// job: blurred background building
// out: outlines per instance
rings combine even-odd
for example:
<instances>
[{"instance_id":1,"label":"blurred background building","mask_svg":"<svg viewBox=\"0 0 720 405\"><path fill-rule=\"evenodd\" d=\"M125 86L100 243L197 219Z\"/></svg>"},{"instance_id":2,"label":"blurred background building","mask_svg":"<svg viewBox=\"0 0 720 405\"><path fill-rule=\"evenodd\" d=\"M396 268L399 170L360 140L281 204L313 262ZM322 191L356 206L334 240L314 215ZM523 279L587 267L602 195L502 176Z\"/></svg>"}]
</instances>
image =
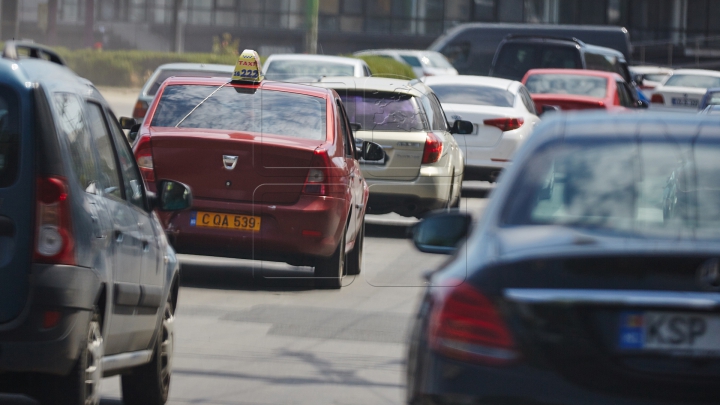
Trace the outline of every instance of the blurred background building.
<instances>
[{"instance_id":1,"label":"blurred background building","mask_svg":"<svg viewBox=\"0 0 720 405\"><path fill-rule=\"evenodd\" d=\"M632 42L636 45L636 54L659 47L684 55L694 52L713 52L711 48L720 48L720 30L720 1L716 0L319 0L319 53L335 54L380 47L401 48L425 48L446 30L458 24L470 22L518 22L552 24L591 24L624 26L629 30ZM265 55L275 52L303 52L306 15L306 0L1 0L0 19L2 40L19 37L71 48L87 47L90 41L107 49L122 49L173 50L176 39L185 51L207 52L211 50L213 37L227 32L240 39L240 48L255 48ZM173 23L177 3L178 24ZM93 18L86 18L88 9Z\"/></svg>"}]
</instances>

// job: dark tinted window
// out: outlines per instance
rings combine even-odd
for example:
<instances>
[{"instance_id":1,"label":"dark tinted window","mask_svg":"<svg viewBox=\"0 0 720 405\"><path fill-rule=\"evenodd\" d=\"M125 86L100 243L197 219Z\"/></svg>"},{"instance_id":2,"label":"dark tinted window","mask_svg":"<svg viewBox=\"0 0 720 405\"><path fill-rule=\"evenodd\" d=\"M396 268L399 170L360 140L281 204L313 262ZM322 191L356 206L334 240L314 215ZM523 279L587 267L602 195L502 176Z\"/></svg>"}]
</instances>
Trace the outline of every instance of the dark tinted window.
<instances>
[{"instance_id":1,"label":"dark tinted window","mask_svg":"<svg viewBox=\"0 0 720 405\"><path fill-rule=\"evenodd\" d=\"M561 94L578 95L601 98L605 97L607 93L607 78L584 75L558 74L538 74L529 76L525 86L532 94Z\"/></svg>"},{"instance_id":2,"label":"dark tinted window","mask_svg":"<svg viewBox=\"0 0 720 405\"><path fill-rule=\"evenodd\" d=\"M101 106L95 103L87 102L88 112L88 118L89 126L99 158L99 166L101 174L100 185L106 194L113 195L118 198L122 198L121 181L118 172L114 150L108 129Z\"/></svg>"},{"instance_id":3,"label":"dark tinted window","mask_svg":"<svg viewBox=\"0 0 720 405\"><path fill-rule=\"evenodd\" d=\"M433 90L442 103L451 104L457 104L480 105L504 107L512 107L514 100L513 94L506 90L501 88L472 85L431 85Z\"/></svg>"},{"instance_id":4,"label":"dark tinted window","mask_svg":"<svg viewBox=\"0 0 720 405\"><path fill-rule=\"evenodd\" d=\"M422 65L420 61L417 57L405 55L401 55L401 58L408 64L413 67L422 67Z\"/></svg>"},{"instance_id":5,"label":"dark tinted window","mask_svg":"<svg viewBox=\"0 0 720 405\"><path fill-rule=\"evenodd\" d=\"M152 121L151 126L211 129L263 133L320 140L326 140L326 99L299 94L266 90L259 90L243 88L188 85L178 85L165 88Z\"/></svg>"},{"instance_id":6,"label":"dark tinted window","mask_svg":"<svg viewBox=\"0 0 720 405\"><path fill-rule=\"evenodd\" d=\"M231 77L232 73L231 71L226 72L222 71L214 71L206 70L208 71L186 70L162 70L159 74L150 87L147 92L147 96L154 96L157 92L164 81L169 78L174 76L195 77Z\"/></svg>"},{"instance_id":7,"label":"dark tinted window","mask_svg":"<svg viewBox=\"0 0 720 405\"><path fill-rule=\"evenodd\" d=\"M621 105L628 108L633 107L633 98L629 88L625 84L621 82L617 82L617 88L620 104Z\"/></svg>"},{"instance_id":8,"label":"dark tinted window","mask_svg":"<svg viewBox=\"0 0 720 405\"><path fill-rule=\"evenodd\" d=\"M70 158L73 168L74 174L82 187L89 191L93 191L96 180L96 176L93 145L92 141L83 112L82 104L74 94L64 93L55 93L54 98L55 109L58 117L57 122L58 128L67 140L70 152Z\"/></svg>"},{"instance_id":9,"label":"dark tinted window","mask_svg":"<svg viewBox=\"0 0 720 405\"><path fill-rule=\"evenodd\" d=\"M497 60L493 69L493 76L517 80L521 80L527 71L531 69L542 68L554 68L583 69L579 50L573 46L565 46L537 43L515 43L509 42L502 47L499 53Z\"/></svg>"},{"instance_id":10,"label":"dark tinted window","mask_svg":"<svg viewBox=\"0 0 720 405\"><path fill-rule=\"evenodd\" d=\"M348 92L338 91L344 104L350 122L359 124L363 130L387 131L421 131L427 129L419 109L418 103L414 97L405 94L389 92Z\"/></svg>"},{"instance_id":11,"label":"dark tinted window","mask_svg":"<svg viewBox=\"0 0 720 405\"><path fill-rule=\"evenodd\" d=\"M678 140L643 142L627 137L628 141L610 141L603 139L576 141L565 140L554 143L525 162L503 216L505 225L533 225L556 224L574 227L596 228L625 233L663 235L671 237L686 236L720 238L720 161L716 158L720 150L720 145L701 138L686 142Z\"/></svg>"},{"instance_id":12,"label":"dark tinted window","mask_svg":"<svg viewBox=\"0 0 720 405\"><path fill-rule=\"evenodd\" d=\"M537 110L536 110L534 102L528 91L525 87L521 87L518 93L521 98L521 99L527 110L531 113L535 115L537 115Z\"/></svg>"},{"instance_id":13,"label":"dark tinted window","mask_svg":"<svg viewBox=\"0 0 720 405\"><path fill-rule=\"evenodd\" d=\"M18 102L16 96L8 89L0 86L0 187L6 187L12 185L15 181L17 177L19 166L19 145L20 141L19 128L19 119Z\"/></svg>"}]
</instances>

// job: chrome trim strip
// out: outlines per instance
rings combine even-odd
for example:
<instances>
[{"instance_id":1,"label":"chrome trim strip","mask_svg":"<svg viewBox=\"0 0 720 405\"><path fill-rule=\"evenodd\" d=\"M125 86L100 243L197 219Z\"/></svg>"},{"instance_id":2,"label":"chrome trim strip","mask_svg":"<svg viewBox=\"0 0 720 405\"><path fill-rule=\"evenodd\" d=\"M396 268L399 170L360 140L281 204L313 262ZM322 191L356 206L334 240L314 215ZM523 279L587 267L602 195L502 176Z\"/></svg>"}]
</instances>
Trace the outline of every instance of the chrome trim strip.
<instances>
[{"instance_id":1,"label":"chrome trim strip","mask_svg":"<svg viewBox=\"0 0 720 405\"><path fill-rule=\"evenodd\" d=\"M530 304L540 304L544 303L555 304L584 304L607 305L636 306L645 306L675 308L703 309L708 310L720 308L720 293L652 291L632 290L550 289L505 289L504 294L505 298L511 301Z\"/></svg>"},{"instance_id":2,"label":"chrome trim strip","mask_svg":"<svg viewBox=\"0 0 720 405\"><path fill-rule=\"evenodd\" d=\"M144 351L139 351L108 356L105 356L102 360L103 373L106 373L137 366L148 363L152 359L153 351L151 350L142 350Z\"/></svg>"}]
</instances>

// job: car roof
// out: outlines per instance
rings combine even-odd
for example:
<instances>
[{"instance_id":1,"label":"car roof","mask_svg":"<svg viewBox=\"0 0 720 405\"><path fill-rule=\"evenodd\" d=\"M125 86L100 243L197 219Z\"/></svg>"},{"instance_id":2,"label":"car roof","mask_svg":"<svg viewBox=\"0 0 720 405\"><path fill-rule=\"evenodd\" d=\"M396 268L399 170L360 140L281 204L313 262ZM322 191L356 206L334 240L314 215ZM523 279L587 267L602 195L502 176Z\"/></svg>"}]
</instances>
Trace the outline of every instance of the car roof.
<instances>
[{"instance_id":1,"label":"car roof","mask_svg":"<svg viewBox=\"0 0 720 405\"><path fill-rule=\"evenodd\" d=\"M508 89L514 85L512 84L522 84L517 81L499 78L484 76L461 75L451 76L447 76L429 76L424 79L424 83L432 88L433 85L443 84L478 85L495 88Z\"/></svg>"},{"instance_id":2,"label":"car roof","mask_svg":"<svg viewBox=\"0 0 720 405\"><path fill-rule=\"evenodd\" d=\"M526 35L512 36L512 35L505 38L504 43L513 42L542 42L560 45L577 46L581 47L584 51L616 56L616 57L624 59L624 55L620 52L611 48L588 44L575 38L558 36L530 35Z\"/></svg>"},{"instance_id":3,"label":"car roof","mask_svg":"<svg viewBox=\"0 0 720 405\"><path fill-rule=\"evenodd\" d=\"M234 72L234 65L216 64L194 63L170 63L168 64L164 64L160 66L156 69L157 71L162 70L181 70L204 71L211 71Z\"/></svg>"},{"instance_id":4,"label":"car roof","mask_svg":"<svg viewBox=\"0 0 720 405\"><path fill-rule=\"evenodd\" d=\"M548 68L546 69L533 69L529 70L526 74L528 76L532 75L551 74L561 74L573 75L586 76L601 77L609 79L623 80L622 76L616 73L612 72L592 70L578 69L566 69Z\"/></svg>"},{"instance_id":5,"label":"car roof","mask_svg":"<svg viewBox=\"0 0 720 405\"><path fill-rule=\"evenodd\" d=\"M309 85L294 83L263 80L258 88L265 90L282 91L324 98L329 98L332 94L331 90ZM165 81L161 90L170 85L192 85L221 86L230 83L230 78L188 77L181 77L179 76L170 78Z\"/></svg>"},{"instance_id":6,"label":"car roof","mask_svg":"<svg viewBox=\"0 0 720 405\"><path fill-rule=\"evenodd\" d=\"M440 54L439 52L430 50L403 49L372 49L368 50L359 51L354 53L356 55L371 55L377 53L387 53L408 54L420 55L425 54Z\"/></svg>"},{"instance_id":7,"label":"car roof","mask_svg":"<svg viewBox=\"0 0 720 405\"><path fill-rule=\"evenodd\" d=\"M320 86L333 89L354 90L368 90L388 92L398 92L419 97L432 91L423 83L416 79L412 80L408 80L391 78L367 77L324 77L316 84L312 86Z\"/></svg>"},{"instance_id":8,"label":"car roof","mask_svg":"<svg viewBox=\"0 0 720 405\"><path fill-rule=\"evenodd\" d=\"M297 60L320 61L331 62L351 65L364 64L363 60L354 58L337 56L321 55L299 54L274 54L269 56L265 63L277 60Z\"/></svg>"},{"instance_id":9,"label":"car roof","mask_svg":"<svg viewBox=\"0 0 720 405\"><path fill-rule=\"evenodd\" d=\"M527 142L535 146L554 139L577 140L596 138L623 140L661 139L668 142L685 139L689 140L695 137L700 133L704 136L709 136L720 141L720 120L693 114L670 114L650 111L638 112L633 111L616 113L600 112L585 112L549 114L533 135ZM715 131L707 131L703 129L715 128Z\"/></svg>"},{"instance_id":10,"label":"car roof","mask_svg":"<svg viewBox=\"0 0 720 405\"><path fill-rule=\"evenodd\" d=\"M709 70L701 69L677 69L672 72L672 75L682 74L693 75L709 76L716 77L720 77L720 71Z\"/></svg>"},{"instance_id":11,"label":"car roof","mask_svg":"<svg viewBox=\"0 0 720 405\"><path fill-rule=\"evenodd\" d=\"M0 80L5 83L13 83L27 87L27 83L38 83L49 92L67 92L82 93L91 96L96 99L104 100L92 83L88 80L79 76L70 69L63 65L42 59L26 58L15 60L4 58L0 58Z\"/></svg>"},{"instance_id":12,"label":"car roof","mask_svg":"<svg viewBox=\"0 0 720 405\"><path fill-rule=\"evenodd\" d=\"M629 69L633 72L643 74L661 74L673 72L672 68L657 66L640 66L636 65L634 66L629 66Z\"/></svg>"}]
</instances>

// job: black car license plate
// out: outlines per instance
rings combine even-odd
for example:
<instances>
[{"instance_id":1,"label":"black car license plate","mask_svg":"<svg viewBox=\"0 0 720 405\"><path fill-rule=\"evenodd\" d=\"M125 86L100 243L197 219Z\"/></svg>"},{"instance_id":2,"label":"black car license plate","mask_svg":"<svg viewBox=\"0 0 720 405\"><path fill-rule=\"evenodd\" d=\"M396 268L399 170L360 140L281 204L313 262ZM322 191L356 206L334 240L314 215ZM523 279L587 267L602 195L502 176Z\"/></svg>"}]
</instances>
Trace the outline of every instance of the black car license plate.
<instances>
[{"instance_id":1,"label":"black car license plate","mask_svg":"<svg viewBox=\"0 0 720 405\"><path fill-rule=\"evenodd\" d=\"M633 311L635 312L623 312L620 317L619 340L618 347L622 350L666 352L683 352L693 355L713 353L720 356L720 316L715 315L677 312Z\"/></svg>"}]
</instances>

